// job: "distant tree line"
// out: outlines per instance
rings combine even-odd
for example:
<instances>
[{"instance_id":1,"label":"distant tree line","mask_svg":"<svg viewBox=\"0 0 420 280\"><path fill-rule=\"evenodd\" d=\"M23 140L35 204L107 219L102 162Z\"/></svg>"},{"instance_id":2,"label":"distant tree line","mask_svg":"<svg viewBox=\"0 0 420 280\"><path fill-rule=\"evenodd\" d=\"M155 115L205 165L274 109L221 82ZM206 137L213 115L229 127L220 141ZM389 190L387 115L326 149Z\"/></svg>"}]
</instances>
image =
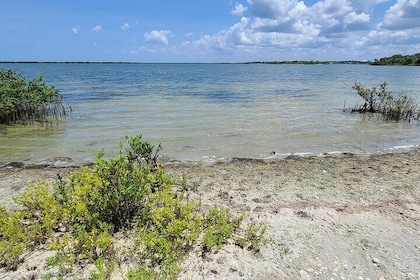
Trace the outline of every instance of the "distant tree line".
<instances>
[{"instance_id":1,"label":"distant tree line","mask_svg":"<svg viewBox=\"0 0 420 280\"><path fill-rule=\"evenodd\" d=\"M350 60L344 61L317 61L309 60L311 61L298 60L295 60L291 61L261 61L247 62L244 64L303 64L307 65L326 64L366 64L369 62L365 61Z\"/></svg>"},{"instance_id":2,"label":"distant tree line","mask_svg":"<svg viewBox=\"0 0 420 280\"><path fill-rule=\"evenodd\" d=\"M379 59L375 59L371 64L372 65L401 65L416 66L420 66L420 53L417 53L413 55L402 55L400 54L394 55L390 57L384 57Z\"/></svg>"}]
</instances>

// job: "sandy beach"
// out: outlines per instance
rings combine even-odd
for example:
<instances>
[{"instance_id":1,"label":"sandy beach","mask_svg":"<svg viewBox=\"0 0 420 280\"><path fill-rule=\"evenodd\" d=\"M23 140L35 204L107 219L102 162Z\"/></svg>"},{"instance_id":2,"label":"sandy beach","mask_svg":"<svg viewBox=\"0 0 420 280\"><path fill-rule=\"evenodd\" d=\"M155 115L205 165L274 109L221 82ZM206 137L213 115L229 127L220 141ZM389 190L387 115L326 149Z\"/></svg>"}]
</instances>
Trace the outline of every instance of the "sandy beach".
<instances>
[{"instance_id":1,"label":"sandy beach","mask_svg":"<svg viewBox=\"0 0 420 280\"><path fill-rule=\"evenodd\" d=\"M179 176L187 174L189 188L188 199L201 201L204 208L216 205L228 206L234 213L246 213L246 221L265 222L272 241L257 254L229 244L219 252L205 257L193 254L186 259L179 279L420 279L420 150L416 149L409 152L378 155L329 155L313 157L291 157L275 161L244 159L233 159L229 161L212 163L198 162L191 163L167 162L163 164L165 172ZM13 209L12 197L23 190L36 178L55 179L58 172L64 175L74 167L19 166L3 165L0 169L0 204ZM30 255L17 271L7 271L0 269L0 279L29 279L33 276L41 275L46 268L36 255Z\"/></svg>"}]
</instances>

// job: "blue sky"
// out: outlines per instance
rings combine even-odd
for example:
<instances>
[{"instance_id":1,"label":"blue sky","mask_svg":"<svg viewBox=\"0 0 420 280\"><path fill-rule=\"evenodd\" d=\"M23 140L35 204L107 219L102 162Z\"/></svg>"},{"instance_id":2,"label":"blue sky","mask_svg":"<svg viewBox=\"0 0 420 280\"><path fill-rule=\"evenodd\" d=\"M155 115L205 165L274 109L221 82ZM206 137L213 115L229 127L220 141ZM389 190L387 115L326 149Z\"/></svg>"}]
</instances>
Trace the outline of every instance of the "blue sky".
<instances>
[{"instance_id":1,"label":"blue sky","mask_svg":"<svg viewBox=\"0 0 420 280\"><path fill-rule=\"evenodd\" d=\"M420 52L420 0L322 0L318 1L278 0L116 0L75 0L69 1L47 0L2 0L0 15L0 61L115 61L138 62L233 62L291 60L367 60L395 54L412 54Z\"/></svg>"}]
</instances>

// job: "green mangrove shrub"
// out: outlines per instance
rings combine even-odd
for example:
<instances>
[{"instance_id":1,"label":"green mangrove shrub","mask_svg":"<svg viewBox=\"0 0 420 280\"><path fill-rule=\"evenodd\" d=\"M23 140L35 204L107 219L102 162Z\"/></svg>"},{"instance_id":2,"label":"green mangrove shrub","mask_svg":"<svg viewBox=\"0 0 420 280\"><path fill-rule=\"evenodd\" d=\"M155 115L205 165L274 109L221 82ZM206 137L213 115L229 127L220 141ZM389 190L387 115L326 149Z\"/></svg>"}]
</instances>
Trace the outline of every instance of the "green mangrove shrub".
<instances>
[{"instance_id":1,"label":"green mangrove shrub","mask_svg":"<svg viewBox=\"0 0 420 280\"><path fill-rule=\"evenodd\" d=\"M396 121L403 120L408 121L420 119L420 110L413 97L402 95L398 97L394 97L390 91L388 91L386 82L381 83L378 87L374 86L370 89L364 87L361 83L356 81L352 87L352 89L356 91L358 95L364 99L364 105L353 108L351 112L368 113L378 113L386 120L392 120Z\"/></svg>"},{"instance_id":2,"label":"green mangrove shrub","mask_svg":"<svg viewBox=\"0 0 420 280\"><path fill-rule=\"evenodd\" d=\"M0 124L7 124L33 122L35 121L46 122L52 118L64 118L72 108L64 106L60 92L53 87L45 84L42 74L37 78L28 81L20 74L14 70L6 69L0 69Z\"/></svg>"},{"instance_id":3,"label":"green mangrove shrub","mask_svg":"<svg viewBox=\"0 0 420 280\"><path fill-rule=\"evenodd\" d=\"M216 206L208 211L203 211L199 203L185 200L185 176L180 181L165 173L157 163L160 145L156 148L149 142L143 140L140 135L133 137L126 137L129 147L125 149L120 143L120 154L114 158L105 159L103 150L97 153L94 165L90 167L84 167L64 179L59 177L54 183L39 180L15 198L19 210L10 212L0 206L0 266L9 269L16 269L30 252L40 247L46 248L54 252L53 256L47 259L46 264L58 269L55 275L45 275L46 278L60 277L75 278L80 277L76 274L80 267L94 267L89 271L91 279L109 279L114 273L122 273L125 279L175 279L179 273L182 260L192 251L200 255L218 251L228 242L256 251L268 240L265 236L265 226L252 224L242 228L243 215L235 216L226 208Z\"/></svg>"}]
</instances>

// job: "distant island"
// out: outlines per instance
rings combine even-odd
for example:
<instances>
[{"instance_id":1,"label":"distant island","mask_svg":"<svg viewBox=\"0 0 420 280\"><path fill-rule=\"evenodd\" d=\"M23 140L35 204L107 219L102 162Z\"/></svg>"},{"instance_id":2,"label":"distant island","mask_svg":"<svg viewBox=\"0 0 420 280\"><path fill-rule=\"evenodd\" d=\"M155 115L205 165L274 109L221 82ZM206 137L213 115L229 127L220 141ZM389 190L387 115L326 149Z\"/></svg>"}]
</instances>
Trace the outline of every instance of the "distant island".
<instances>
[{"instance_id":1,"label":"distant island","mask_svg":"<svg viewBox=\"0 0 420 280\"><path fill-rule=\"evenodd\" d=\"M375 59L372 61L365 60L361 61L356 60L336 61L314 61L312 60L308 61L304 60L282 61L260 61L248 62L245 64L303 64L307 65L326 64L367 64L376 66L381 65L388 65L411 66L420 66L420 53L412 55L405 55L397 54L390 57L384 57L379 59Z\"/></svg>"},{"instance_id":2,"label":"distant island","mask_svg":"<svg viewBox=\"0 0 420 280\"><path fill-rule=\"evenodd\" d=\"M374 65L379 65L377 66L386 65L415 66L420 66L420 53L417 53L413 55L399 55L401 54L394 55L390 57L384 57L379 59L375 59L374 61L369 64Z\"/></svg>"},{"instance_id":3,"label":"distant island","mask_svg":"<svg viewBox=\"0 0 420 280\"><path fill-rule=\"evenodd\" d=\"M298 64L311 65L330 64L369 64L370 62L366 60L366 61L349 60L347 61L317 61L309 60L311 61L299 60L295 60L293 61L261 61L247 62L244 64Z\"/></svg>"}]
</instances>

